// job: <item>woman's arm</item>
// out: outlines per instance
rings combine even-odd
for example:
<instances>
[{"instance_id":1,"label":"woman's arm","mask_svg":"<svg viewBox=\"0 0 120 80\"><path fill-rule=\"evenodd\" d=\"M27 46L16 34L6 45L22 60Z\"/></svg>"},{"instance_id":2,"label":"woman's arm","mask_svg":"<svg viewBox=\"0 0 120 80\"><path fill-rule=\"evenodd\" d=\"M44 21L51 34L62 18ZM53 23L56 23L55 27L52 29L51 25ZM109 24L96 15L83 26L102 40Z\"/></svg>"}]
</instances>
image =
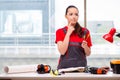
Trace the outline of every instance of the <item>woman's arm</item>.
<instances>
[{"instance_id":1,"label":"woman's arm","mask_svg":"<svg viewBox=\"0 0 120 80\"><path fill-rule=\"evenodd\" d=\"M70 23L68 26L67 32L63 41L58 41L57 43L58 49L61 55L64 55L68 48L70 36L74 30L75 30L73 26L72 27Z\"/></svg>"},{"instance_id":2,"label":"woman's arm","mask_svg":"<svg viewBox=\"0 0 120 80\"><path fill-rule=\"evenodd\" d=\"M63 41L58 41L57 44L58 49L61 55L64 55L68 48L70 35L68 34L67 33Z\"/></svg>"}]
</instances>

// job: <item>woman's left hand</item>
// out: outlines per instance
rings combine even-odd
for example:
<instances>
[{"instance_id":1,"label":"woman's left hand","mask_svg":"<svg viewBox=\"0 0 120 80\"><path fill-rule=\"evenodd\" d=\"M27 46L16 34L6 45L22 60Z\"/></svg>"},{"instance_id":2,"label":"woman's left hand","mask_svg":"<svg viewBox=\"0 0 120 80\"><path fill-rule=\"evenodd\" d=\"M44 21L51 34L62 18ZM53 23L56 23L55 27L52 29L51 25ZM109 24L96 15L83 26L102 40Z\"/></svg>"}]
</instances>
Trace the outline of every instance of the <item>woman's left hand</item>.
<instances>
[{"instance_id":1,"label":"woman's left hand","mask_svg":"<svg viewBox=\"0 0 120 80\"><path fill-rule=\"evenodd\" d=\"M87 42L88 41L83 40L82 44L81 45L82 48L84 48L86 56L89 56L91 52L91 49L88 47Z\"/></svg>"},{"instance_id":2,"label":"woman's left hand","mask_svg":"<svg viewBox=\"0 0 120 80\"><path fill-rule=\"evenodd\" d=\"M87 41L83 40L81 45L83 48L88 47L87 45Z\"/></svg>"}]
</instances>

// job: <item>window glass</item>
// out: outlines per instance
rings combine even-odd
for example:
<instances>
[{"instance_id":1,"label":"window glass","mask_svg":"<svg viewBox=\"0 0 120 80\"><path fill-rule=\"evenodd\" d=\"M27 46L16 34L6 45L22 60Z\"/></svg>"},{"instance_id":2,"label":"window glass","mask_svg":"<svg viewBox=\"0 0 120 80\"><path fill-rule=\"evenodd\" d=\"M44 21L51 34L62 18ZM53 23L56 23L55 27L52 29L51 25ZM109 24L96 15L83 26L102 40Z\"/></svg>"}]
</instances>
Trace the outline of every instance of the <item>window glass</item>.
<instances>
[{"instance_id":1,"label":"window glass","mask_svg":"<svg viewBox=\"0 0 120 80\"><path fill-rule=\"evenodd\" d=\"M4 24L0 26L1 30L0 34L2 35L0 36L6 37L13 36L17 37L18 36L24 37L24 36L26 37L31 36L35 36L40 35L38 36L42 35L42 11L40 10L13 10L15 11L11 10L13 11L7 10L9 11L1 11L1 24Z\"/></svg>"}]
</instances>

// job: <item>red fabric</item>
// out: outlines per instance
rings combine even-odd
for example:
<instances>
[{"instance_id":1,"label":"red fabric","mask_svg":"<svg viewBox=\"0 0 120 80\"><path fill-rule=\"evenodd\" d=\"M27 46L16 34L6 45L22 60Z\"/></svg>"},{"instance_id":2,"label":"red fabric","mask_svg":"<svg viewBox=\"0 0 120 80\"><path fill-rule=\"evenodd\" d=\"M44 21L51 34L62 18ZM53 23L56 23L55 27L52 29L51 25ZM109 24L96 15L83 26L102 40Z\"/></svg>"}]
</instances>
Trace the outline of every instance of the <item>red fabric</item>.
<instances>
[{"instance_id":1,"label":"red fabric","mask_svg":"<svg viewBox=\"0 0 120 80\"><path fill-rule=\"evenodd\" d=\"M85 30L87 30L87 35L86 33L85 40L84 38L80 38L77 34L72 33L70 37L70 42L80 42L80 43L84 40L88 41L87 42L89 47L93 45L92 44L89 30L85 28L82 28L83 32ZM61 28L57 30L56 33L56 38L55 43L57 43L59 41L63 41L65 36L65 34L63 30L63 28ZM67 26L63 27L67 30Z\"/></svg>"}]
</instances>

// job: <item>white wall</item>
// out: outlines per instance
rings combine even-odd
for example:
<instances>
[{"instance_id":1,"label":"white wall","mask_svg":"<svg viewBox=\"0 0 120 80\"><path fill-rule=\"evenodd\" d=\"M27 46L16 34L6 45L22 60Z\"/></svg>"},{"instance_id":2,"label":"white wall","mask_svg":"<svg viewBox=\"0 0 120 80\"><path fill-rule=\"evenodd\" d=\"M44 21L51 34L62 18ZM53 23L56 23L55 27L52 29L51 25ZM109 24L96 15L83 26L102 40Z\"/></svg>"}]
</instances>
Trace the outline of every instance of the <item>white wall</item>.
<instances>
[{"instance_id":1,"label":"white wall","mask_svg":"<svg viewBox=\"0 0 120 80\"><path fill-rule=\"evenodd\" d=\"M102 20L108 21L112 20L111 21L113 20L115 25L114 27L117 27L115 28L120 29L119 27L120 21L119 23L120 19L120 15L119 17L120 11L120 0L86 0L87 2L87 19L88 21L95 20L101 21ZM66 25L66 20L64 16L65 12L67 6L72 4L78 7L78 8L80 12L79 16L80 15L79 21L83 21L84 19L84 0L55 0L55 19L56 23L55 21L56 29L58 29L60 27L64 27L62 26Z\"/></svg>"}]
</instances>

